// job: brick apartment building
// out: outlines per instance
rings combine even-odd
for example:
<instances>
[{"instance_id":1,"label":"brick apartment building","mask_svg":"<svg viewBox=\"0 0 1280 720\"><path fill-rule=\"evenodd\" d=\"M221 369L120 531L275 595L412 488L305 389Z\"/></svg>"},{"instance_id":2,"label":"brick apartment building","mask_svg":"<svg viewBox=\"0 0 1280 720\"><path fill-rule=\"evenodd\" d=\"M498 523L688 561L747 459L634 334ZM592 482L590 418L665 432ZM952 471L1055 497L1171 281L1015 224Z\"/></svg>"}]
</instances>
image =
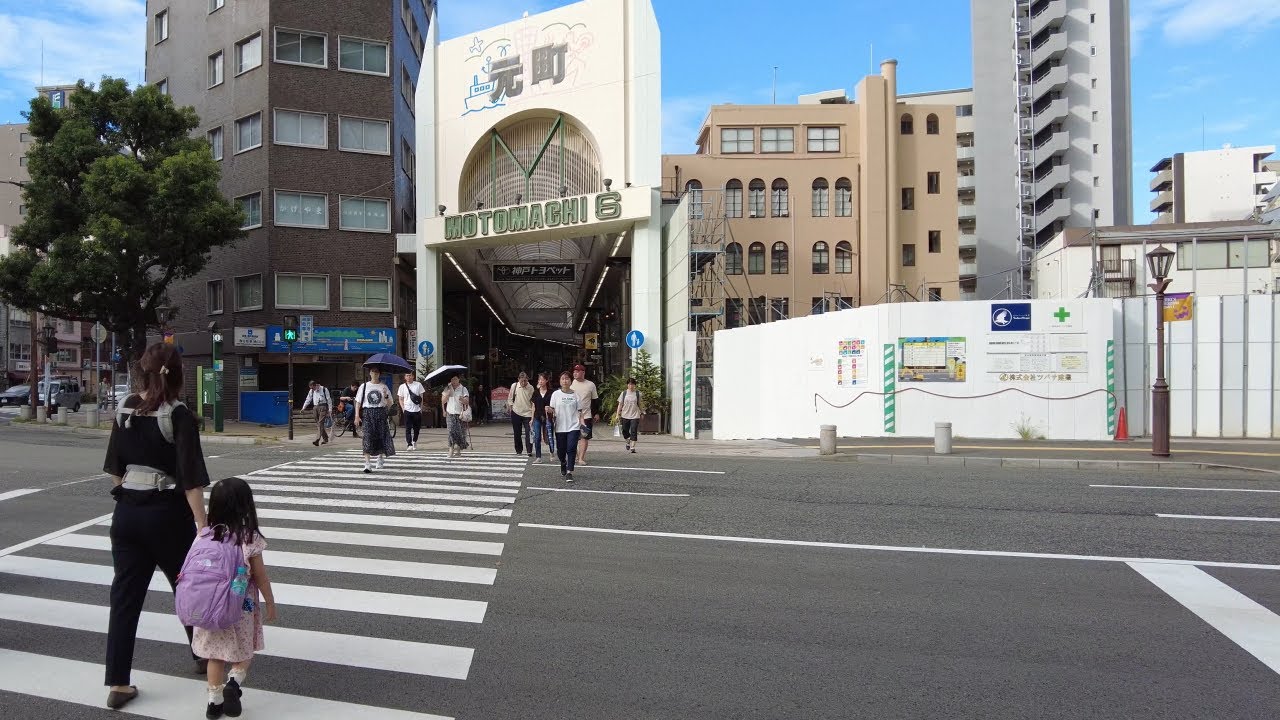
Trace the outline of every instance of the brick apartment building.
<instances>
[{"instance_id":1,"label":"brick apartment building","mask_svg":"<svg viewBox=\"0 0 1280 720\"><path fill-rule=\"evenodd\" d=\"M278 0L250 3L219 0L179 3L149 0L146 80L169 94L178 105L193 105L222 168L222 190L246 212L245 240L215 252L204 273L172 286L169 329L187 357L189 395L194 396L194 367L210 364L212 322L223 335L223 398L226 417L251 419L252 410L242 413L240 393L286 389L284 346L276 340L284 314L303 316L303 340L295 348L295 399L312 376L331 386L354 380L367 353L384 351L405 354L413 321L413 276L396 261L396 232L414 232L414 92L433 0L373 0L351 3Z\"/></svg>"}]
</instances>

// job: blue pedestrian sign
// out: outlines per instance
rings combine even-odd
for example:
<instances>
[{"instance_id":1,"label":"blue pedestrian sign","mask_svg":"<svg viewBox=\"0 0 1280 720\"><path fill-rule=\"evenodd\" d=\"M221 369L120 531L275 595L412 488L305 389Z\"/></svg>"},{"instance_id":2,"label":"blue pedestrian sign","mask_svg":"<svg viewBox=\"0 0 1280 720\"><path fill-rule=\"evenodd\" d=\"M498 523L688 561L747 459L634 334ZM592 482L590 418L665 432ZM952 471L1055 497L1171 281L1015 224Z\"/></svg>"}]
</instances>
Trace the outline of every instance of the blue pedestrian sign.
<instances>
[{"instance_id":1,"label":"blue pedestrian sign","mask_svg":"<svg viewBox=\"0 0 1280 720\"><path fill-rule=\"evenodd\" d=\"M431 357L434 353L434 345L428 340L423 340L418 344L417 349L418 354L424 357Z\"/></svg>"},{"instance_id":2,"label":"blue pedestrian sign","mask_svg":"<svg viewBox=\"0 0 1280 720\"><path fill-rule=\"evenodd\" d=\"M629 348L634 349L639 349L644 343L644 334L638 330L631 330L626 337L626 343Z\"/></svg>"}]
</instances>

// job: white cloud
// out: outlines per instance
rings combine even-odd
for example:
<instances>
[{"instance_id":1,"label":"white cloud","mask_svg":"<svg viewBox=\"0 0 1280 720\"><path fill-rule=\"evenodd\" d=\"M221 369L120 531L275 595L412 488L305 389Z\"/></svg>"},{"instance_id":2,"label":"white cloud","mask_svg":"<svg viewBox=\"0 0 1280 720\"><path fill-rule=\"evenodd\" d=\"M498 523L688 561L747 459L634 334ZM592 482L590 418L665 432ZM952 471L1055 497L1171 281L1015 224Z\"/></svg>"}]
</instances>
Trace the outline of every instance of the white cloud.
<instances>
[{"instance_id":1,"label":"white cloud","mask_svg":"<svg viewBox=\"0 0 1280 720\"><path fill-rule=\"evenodd\" d=\"M1210 124L1205 127L1205 132L1216 135L1227 135L1241 132L1254 126L1261 118L1255 114L1248 114L1217 122Z\"/></svg>"},{"instance_id":2,"label":"white cloud","mask_svg":"<svg viewBox=\"0 0 1280 720\"><path fill-rule=\"evenodd\" d=\"M697 135L711 106L724 100L705 95L663 98L662 113L662 147L665 154L690 154L696 152Z\"/></svg>"},{"instance_id":3,"label":"white cloud","mask_svg":"<svg viewBox=\"0 0 1280 720\"><path fill-rule=\"evenodd\" d=\"M1275 0L1135 0L1131 10L1131 32L1133 49L1136 54L1145 33L1152 29L1158 29L1167 41L1177 44L1187 44L1208 41L1229 32L1256 35L1280 20L1280 3Z\"/></svg>"}]
</instances>

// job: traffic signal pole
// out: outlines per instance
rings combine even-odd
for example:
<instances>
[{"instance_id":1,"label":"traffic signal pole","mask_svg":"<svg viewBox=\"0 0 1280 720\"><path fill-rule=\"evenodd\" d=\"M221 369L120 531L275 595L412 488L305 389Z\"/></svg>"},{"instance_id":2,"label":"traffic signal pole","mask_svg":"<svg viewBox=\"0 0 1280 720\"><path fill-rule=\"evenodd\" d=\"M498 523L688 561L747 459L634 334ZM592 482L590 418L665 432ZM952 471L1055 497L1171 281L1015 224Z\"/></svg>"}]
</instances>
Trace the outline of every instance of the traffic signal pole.
<instances>
[{"instance_id":1,"label":"traffic signal pole","mask_svg":"<svg viewBox=\"0 0 1280 720\"><path fill-rule=\"evenodd\" d=\"M214 432L219 433L224 432L224 417L222 401L222 378L221 357L222 335L215 329L212 336L212 348L211 355L214 372L213 407Z\"/></svg>"},{"instance_id":2,"label":"traffic signal pole","mask_svg":"<svg viewBox=\"0 0 1280 720\"><path fill-rule=\"evenodd\" d=\"M287 385L288 431L288 440L294 440L294 405L293 390L294 386L293 363L293 352L294 344L298 338L298 315L285 315L283 319L283 338L288 346Z\"/></svg>"}]
</instances>

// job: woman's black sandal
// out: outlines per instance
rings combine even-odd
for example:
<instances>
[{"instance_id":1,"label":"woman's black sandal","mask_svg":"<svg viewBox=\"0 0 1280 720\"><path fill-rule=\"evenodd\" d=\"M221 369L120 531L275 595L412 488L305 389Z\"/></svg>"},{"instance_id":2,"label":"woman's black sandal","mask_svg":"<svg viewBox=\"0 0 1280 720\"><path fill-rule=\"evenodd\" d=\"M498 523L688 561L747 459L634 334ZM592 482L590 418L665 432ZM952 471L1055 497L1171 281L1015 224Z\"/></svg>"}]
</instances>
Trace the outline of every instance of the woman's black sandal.
<instances>
[{"instance_id":1,"label":"woman's black sandal","mask_svg":"<svg viewBox=\"0 0 1280 720\"><path fill-rule=\"evenodd\" d=\"M108 696L107 703L107 707L114 710L118 710L140 695L136 686L130 686L132 692L111 691Z\"/></svg>"}]
</instances>

